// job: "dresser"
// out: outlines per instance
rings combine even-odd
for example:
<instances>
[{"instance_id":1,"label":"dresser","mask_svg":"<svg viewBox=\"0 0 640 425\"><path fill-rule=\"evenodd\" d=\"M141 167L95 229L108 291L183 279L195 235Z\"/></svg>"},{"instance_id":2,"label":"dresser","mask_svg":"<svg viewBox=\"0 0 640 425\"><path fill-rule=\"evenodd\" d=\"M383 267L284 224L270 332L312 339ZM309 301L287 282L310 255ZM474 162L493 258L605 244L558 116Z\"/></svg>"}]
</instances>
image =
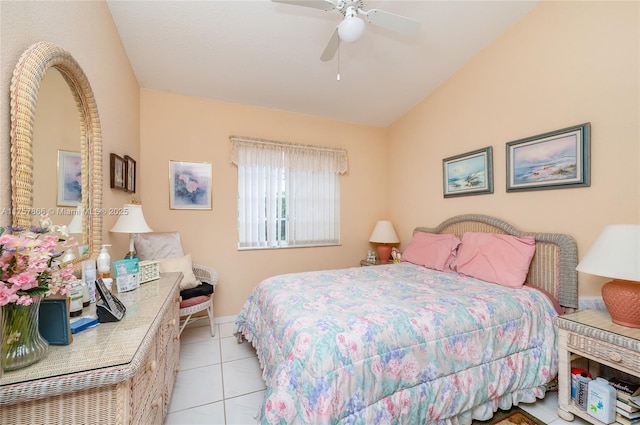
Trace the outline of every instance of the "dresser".
<instances>
[{"instance_id":1,"label":"dresser","mask_svg":"<svg viewBox=\"0 0 640 425\"><path fill-rule=\"evenodd\" d=\"M640 329L627 327L613 323L608 313L599 311L585 310L557 317L555 323L559 330L558 341L559 356L558 389L558 416L567 421L573 420L575 415L595 424L602 424L585 411L578 409L571 398L571 367L575 366L589 370L593 377L598 377L601 363L612 368L635 376L640 377Z\"/></svg>"},{"instance_id":2,"label":"dresser","mask_svg":"<svg viewBox=\"0 0 640 425\"><path fill-rule=\"evenodd\" d=\"M116 295L127 308L125 316L120 322L102 323L95 327L74 334L72 344L65 346L50 346L45 358L27 368L4 373L0 379L0 424L161 424L167 413L176 374L179 367L179 283L182 278L182 273L165 273L160 279L143 284L136 290ZM95 307L92 303L90 314L95 314Z\"/></svg>"}]
</instances>

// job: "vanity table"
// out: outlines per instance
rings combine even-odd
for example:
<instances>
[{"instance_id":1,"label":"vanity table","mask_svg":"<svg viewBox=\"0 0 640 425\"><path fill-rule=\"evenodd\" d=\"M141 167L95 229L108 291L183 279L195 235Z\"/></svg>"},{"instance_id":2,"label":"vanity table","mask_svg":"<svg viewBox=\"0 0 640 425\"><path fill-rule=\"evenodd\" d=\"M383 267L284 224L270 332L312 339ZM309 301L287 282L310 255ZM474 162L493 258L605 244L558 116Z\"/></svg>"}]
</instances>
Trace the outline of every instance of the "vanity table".
<instances>
[{"instance_id":1,"label":"vanity table","mask_svg":"<svg viewBox=\"0 0 640 425\"><path fill-rule=\"evenodd\" d=\"M182 278L182 273L164 273L160 279L143 284L136 290L116 295L128 310L120 322L104 323L73 335L73 342L66 346L51 346L44 359L26 368L4 373L0 379L0 424L36 423L44 424L160 424L167 413L176 374L179 368L179 283ZM95 316L95 305L91 304L91 314Z\"/></svg>"}]
</instances>

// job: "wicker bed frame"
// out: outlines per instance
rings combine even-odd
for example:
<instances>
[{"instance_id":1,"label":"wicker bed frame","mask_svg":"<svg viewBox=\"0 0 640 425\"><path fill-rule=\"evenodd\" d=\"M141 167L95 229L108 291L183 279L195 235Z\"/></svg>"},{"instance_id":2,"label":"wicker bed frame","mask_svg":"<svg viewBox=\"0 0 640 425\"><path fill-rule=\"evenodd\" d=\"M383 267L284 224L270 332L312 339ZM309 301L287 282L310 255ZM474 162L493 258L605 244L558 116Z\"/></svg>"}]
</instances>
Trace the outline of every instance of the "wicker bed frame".
<instances>
[{"instance_id":1,"label":"wicker bed frame","mask_svg":"<svg viewBox=\"0 0 640 425\"><path fill-rule=\"evenodd\" d=\"M527 278L527 283L532 286L539 287L554 295L566 312L570 312L578 308L577 283L577 247L573 237L563 234L558 234L523 232L501 220L490 216L474 214L454 216L446 220L434 228L418 227L414 231L433 233L447 233L454 234L460 237L464 232L475 232L507 234L517 236L534 236L536 243L536 251L531 263Z\"/></svg>"}]
</instances>

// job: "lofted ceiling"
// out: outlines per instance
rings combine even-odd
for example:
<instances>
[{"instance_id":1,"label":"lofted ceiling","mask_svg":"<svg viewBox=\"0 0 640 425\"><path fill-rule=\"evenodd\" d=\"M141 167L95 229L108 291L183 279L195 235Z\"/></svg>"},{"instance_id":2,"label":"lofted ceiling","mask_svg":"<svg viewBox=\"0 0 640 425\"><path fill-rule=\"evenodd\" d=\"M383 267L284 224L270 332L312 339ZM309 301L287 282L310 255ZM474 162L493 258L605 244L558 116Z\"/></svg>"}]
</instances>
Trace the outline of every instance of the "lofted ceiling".
<instances>
[{"instance_id":1,"label":"lofted ceiling","mask_svg":"<svg viewBox=\"0 0 640 425\"><path fill-rule=\"evenodd\" d=\"M133 1L107 0L108 5L137 79L141 87L228 102L245 104L318 116L359 124L387 127L404 114L535 6L536 1L434 1L364 0L364 10L378 9L415 19L422 24L417 36L404 35L367 23L364 35L355 43L341 43L339 51L332 60L324 62L319 59L342 15L336 11L328 11L273 2L269 0Z\"/></svg>"}]
</instances>

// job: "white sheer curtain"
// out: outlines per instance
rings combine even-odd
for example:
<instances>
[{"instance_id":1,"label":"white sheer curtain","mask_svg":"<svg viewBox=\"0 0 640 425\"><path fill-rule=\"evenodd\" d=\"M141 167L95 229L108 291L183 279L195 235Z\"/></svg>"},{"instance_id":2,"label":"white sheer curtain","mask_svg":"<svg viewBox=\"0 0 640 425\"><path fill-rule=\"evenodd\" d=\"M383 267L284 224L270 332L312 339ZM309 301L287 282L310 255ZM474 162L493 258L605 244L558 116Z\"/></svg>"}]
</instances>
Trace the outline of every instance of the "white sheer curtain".
<instances>
[{"instance_id":1,"label":"white sheer curtain","mask_svg":"<svg viewBox=\"0 0 640 425\"><path fill-rule=\"evenodd\" d=\"M238 216L239 248L324 245L338 244L340 240L340 195L339 174L347 171L347 161L346 150L302 145L232 136L232 162L238 166Z\"/></svg>"}]
</instances>

